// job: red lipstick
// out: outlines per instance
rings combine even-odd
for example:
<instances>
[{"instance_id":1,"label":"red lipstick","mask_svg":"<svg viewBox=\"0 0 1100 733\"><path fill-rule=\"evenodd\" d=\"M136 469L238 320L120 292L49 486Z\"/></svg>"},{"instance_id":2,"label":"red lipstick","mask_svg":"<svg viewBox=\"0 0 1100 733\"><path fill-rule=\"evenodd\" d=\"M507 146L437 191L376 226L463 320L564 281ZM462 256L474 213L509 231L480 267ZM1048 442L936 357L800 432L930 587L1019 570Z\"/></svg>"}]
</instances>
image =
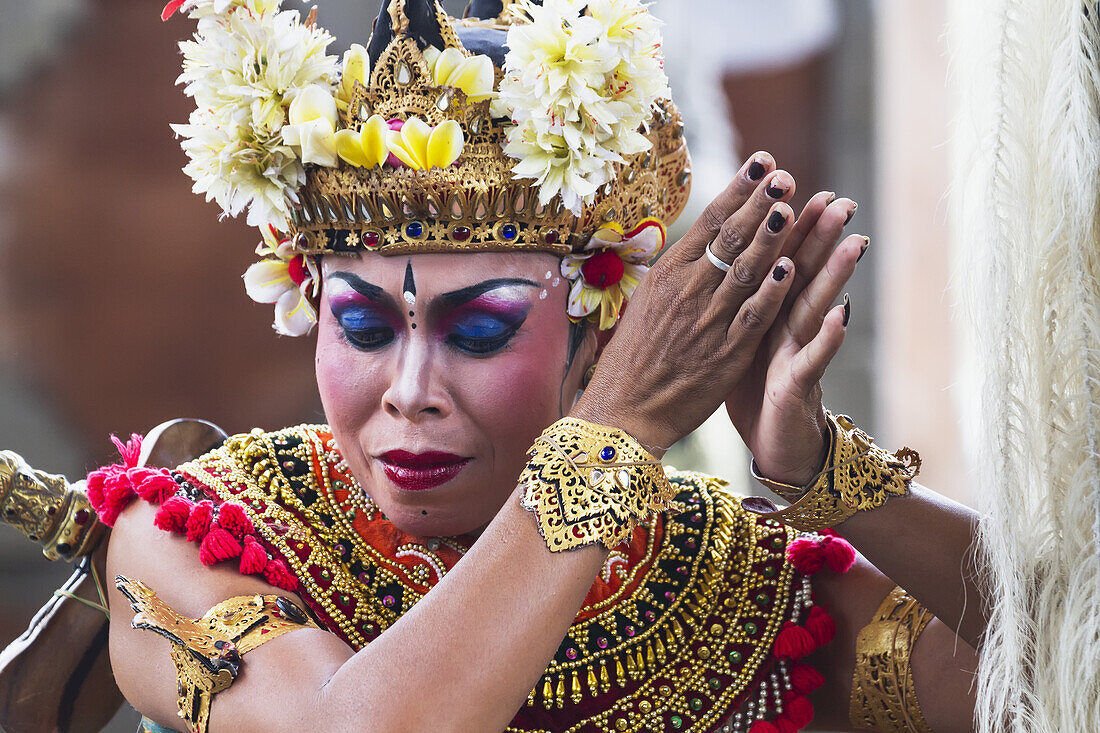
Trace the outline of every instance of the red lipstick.
<instances>
[{"instance_id":1,"label":"red lipstick","mask_svg":"<svg viewBox=\"0 0 1100 733\"><path fill-rule=\"evenodd\" d=\"M404 490L413 491L426 490L450 481L463 469L470 459L444 452L431 451L423 453L413 453L401 450L391 450L379 456L385 473L393 483Z\"/></svg>"}]
</instances>

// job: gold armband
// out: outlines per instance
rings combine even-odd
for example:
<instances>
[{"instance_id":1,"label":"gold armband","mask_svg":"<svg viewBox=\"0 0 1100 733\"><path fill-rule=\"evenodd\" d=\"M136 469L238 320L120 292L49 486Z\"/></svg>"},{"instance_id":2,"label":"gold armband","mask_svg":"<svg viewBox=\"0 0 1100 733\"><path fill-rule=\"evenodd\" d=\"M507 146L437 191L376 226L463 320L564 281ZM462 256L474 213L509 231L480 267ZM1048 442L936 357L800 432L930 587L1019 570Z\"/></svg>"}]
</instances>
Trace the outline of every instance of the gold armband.
<instances>
[{"instance_id":1,"label":"gold armband","mask_svg":"<svg viewBox=\"0 0 1100 733\"><path fill-rule=\"evenodd\" d=\"M64 477L33 469L16 452L0 451L0 520L15 527L30 539L43 547L43 554L51 560L62 559L70 561L91 553L104 534L104 529L84 492L71 486Z\"/></svg>"},{"instance_id":2,"label":"gold armband","mask_svg":"<svg viewBox=\"0 0 1100 733\"><path fill-rule=\"evenodd\" d=\"M859 511L865 511L879 507L891 497L908 495L910 482L919 472L921 460L918 453L908 448L891 453L876 445L871 437L859 428L846 416L826 413L830 444L824 468L808 486L800 487L770 480L760 475L753 461L752 476L792 504L788 508L763 514L801 531L817 531L838 525Z\"/></svg>"},{"instance_id":3,"label":"gold armband","mask_svg":"<svg viewBox=\"0 0 1100 733\"><path fill-rule=\"evenodd\" d=\"M624 431L597 425L573 418L564 418L546 429L529 451L529 461L520 478L522 490L521 505L536 515L540 533L551 552L559 552L598 542L610 549L628 537L635 526L656 512L664 510L675 495L659 461Z\"/></svg>"},{"instance_id":4,"label":"gold armband","mask_svg":"<svg viewBox=\"0 0 1100 733\"><path fill-rule=\"evenodd\" d=\"M910 661L913 645L933 616L900 587L896 587L881 604L871 622L860 631L857 639L856 660L850 705L850 722L858 729L888 733L901 732L932 733L922 713L916 694Z\"/></svg>"},{"instance_id":5,"label":"gold armband","mask_svg":"<svg viewBox=\"0 0 1100 733\"><path fill-rule=\"evenodd\" d=\"M238 596L217 604L200 619L183 617L166 604L146 584L118 575L115 586L129 599L136 614L131 624L134 628L149 630L167 638L172 644L171 655L177 669L179 714L192 733L205 733L208 724L212 697L232 684L240 672L241 656L264 643L295 629L317 626L296 604L279 595Z\"/></svg>"}]
</instances>

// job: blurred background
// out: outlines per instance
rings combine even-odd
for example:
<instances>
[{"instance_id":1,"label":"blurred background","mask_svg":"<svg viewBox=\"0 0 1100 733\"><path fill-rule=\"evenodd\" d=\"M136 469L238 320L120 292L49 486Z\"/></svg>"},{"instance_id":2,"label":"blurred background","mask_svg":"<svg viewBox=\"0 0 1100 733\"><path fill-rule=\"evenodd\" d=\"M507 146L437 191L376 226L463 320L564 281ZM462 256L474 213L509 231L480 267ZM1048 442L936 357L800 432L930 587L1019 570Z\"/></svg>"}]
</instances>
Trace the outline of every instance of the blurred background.
<instances>
[{"instance_id":1,"label":"blurred background","mask_svg":"<svg viewBox=\"0 0 1100 733\"><path fill-rule=\"evenodd\" d=\"M174 84L181 61L175 44L194 29L185 17L161 24L156 0L0 0L0 447L17 451L38 468L77 477L113 456L108 434L142 432L171 417L203 417L231 432L324 421L312 376L312 339L278 338L270 329L272 309L248 301L239 277L254 259L255 232L238 221L219 222L217 208L192 194L169 123L186 121L192 104ZM947 0L914 3L897 0L658 0L653 11L665 21L667 66L677 101L684 111L694 159L693 197L679 226L681 232L753 150L767 149L800 181L796 209L817 189L856 199L860 208L847 230L871 236L872 244L851 285L853 315L844 349L825 380L826 403L851 415L885 446L912 445L924 458L923 482L964 503L973 503L960 435L959 353L952 304L947 186L949 166L948 128L953 112L943 34ZM70 570L48 562L15 531L0 530L0 644L14 638ZM722 411L671 453L670 464L724 474L747 493L767 493L748 478L746 453ZM322 0L317 21L338 36L332 54L368 38L379 0ZM137 718L128 710L110 730L133 731ZM464 2L446 0L451 13L460 15Z\"/></svg>"}]
</instances>

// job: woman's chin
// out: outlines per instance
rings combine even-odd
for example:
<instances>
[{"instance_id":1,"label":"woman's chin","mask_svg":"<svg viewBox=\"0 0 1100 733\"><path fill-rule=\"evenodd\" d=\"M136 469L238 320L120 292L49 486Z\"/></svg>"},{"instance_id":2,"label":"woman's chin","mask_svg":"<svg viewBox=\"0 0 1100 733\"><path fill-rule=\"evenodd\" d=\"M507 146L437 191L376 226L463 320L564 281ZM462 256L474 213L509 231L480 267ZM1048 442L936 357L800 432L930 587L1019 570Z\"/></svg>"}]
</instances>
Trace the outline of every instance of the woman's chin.
<instances>
[{"instance_id":1,"label":"woman's chin","mask_svg":"<svg viewBox=\"0 0 1100 733\"><path fill-rule=\"evenodd\" d=\"M413 507L394 507L392 512L380 507L388 520L399 529L408 534L421 537L442 537L472 534L479 534L492 517L487 518L453 514L440 509L424 509Z\"/></svg>"}]
</instances>

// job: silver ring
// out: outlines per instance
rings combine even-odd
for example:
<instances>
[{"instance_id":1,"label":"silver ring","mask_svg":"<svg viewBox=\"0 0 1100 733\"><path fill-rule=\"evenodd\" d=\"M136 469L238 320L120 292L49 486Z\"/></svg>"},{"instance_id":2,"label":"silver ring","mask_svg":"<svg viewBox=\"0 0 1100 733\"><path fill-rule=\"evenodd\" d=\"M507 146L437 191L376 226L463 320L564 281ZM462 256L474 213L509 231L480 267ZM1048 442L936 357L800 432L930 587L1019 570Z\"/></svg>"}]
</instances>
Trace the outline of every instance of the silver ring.
<instances>
[{"instance_id":1,"label":"silver ring","mask_svg":"<svg viewBox=\"0 0 1100 733\"><path fill-rule=\"evenodd\" d=\"M714 266L724 272L728 272L731 266L731 264L725 262L719 258L711 251L710 244L705 247L705 252L708 259Z\"/></svg>"}]
</instances>

